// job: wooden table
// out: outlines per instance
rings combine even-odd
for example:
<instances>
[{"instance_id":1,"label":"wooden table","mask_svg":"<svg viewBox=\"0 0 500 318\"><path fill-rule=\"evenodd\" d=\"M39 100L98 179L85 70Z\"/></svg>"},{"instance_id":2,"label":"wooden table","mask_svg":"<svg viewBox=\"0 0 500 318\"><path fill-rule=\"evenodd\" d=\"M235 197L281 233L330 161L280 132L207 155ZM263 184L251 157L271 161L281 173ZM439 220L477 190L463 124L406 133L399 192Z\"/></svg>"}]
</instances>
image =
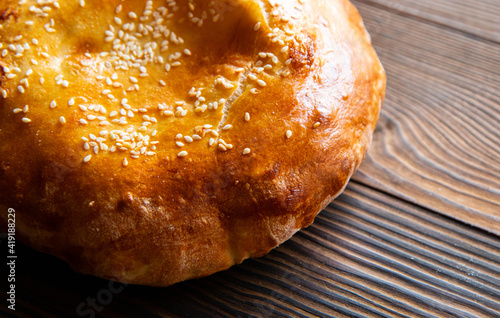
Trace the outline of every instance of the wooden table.
<instances>
[{"instance_id":1,"label":"wooden table","mask_svg":"<svg viewBox=\"0 0 500 318\"><path fill-rule=\"evenodd\" d=\"M17 280L17 309L14 313L1 306L0 315L28 317L91 317L87 311L93 298L97 299L94 312L107 317L269 317L283 316L304 317L319 316L356 317L500 317L500 138L500 3L496 0L356 0L355 4L363 16L388 75L387 97L370 153L344 193L319 215L315 223L266 256L203 279L181 283L168 288L110 285L108 281L73 273L64 263L52 257L24 248L18 251ZM6 290L6 281L1 279L2 290Z\"/></svg>"}]
</instances>

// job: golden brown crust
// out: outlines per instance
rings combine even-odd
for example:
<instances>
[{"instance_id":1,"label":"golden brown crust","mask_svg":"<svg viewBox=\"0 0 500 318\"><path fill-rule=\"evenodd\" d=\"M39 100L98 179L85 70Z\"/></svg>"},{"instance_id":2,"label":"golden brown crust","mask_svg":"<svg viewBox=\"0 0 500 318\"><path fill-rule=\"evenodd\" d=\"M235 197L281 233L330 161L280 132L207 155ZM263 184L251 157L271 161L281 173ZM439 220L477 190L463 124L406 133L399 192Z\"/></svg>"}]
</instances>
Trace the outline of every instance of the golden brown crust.
<instances>
[{"instance_id":1,"label":"golden brown crust","mask_svg":"<svg viewBox=\"0 0 500 318\"><path fill-rule=\"evenodd\" d=\"M270 1L231 0L207 1L151 1L121 1L117 0L51 1L39 6L35 1L6 0L0 5L2 56L0 111L0 207L17 209L17 237L30 246L65 259L75 270L125 282L162 286L223 270L248 258L263 255L312 222L317 213L340 193L361 161L370 142L385 91L385 75L355 8L347 1L292 0ZM1 214L2 226L6 227L6 213Z\"/></svg>"}]
</instances>

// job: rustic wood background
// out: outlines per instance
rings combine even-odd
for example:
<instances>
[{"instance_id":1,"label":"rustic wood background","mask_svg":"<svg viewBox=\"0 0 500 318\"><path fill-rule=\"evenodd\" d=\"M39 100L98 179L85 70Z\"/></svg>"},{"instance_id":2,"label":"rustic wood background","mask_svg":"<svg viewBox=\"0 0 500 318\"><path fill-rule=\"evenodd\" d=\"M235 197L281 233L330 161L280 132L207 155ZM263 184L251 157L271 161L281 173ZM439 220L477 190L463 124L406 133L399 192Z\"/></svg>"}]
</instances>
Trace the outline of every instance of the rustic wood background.
<instances>
[{"instance_id":1,"label":"rustic wood background","mask_svg":"<svg viewBox=\"0 0 500 318\"><path fill-rule=\"evenodd\" d=\"M500 317L500 166L500 3L496 0L353 0L363 17L388 75L387 99L370 153L344 193L319 215L314 224L300 233L265 257L248 261L227 271L202 279L185 282L166 288L114 285L111 293L108 281L73 273L64 263L52 257L21 247L18 252L17 279L17 309L14 313L1 305L0 317L91 317L77 312L78 306L100 296L107 305L96 307L97 317L453 317ZM0 280L3 292L7 290L6 279Z\"/></svg>"}]
</instances>

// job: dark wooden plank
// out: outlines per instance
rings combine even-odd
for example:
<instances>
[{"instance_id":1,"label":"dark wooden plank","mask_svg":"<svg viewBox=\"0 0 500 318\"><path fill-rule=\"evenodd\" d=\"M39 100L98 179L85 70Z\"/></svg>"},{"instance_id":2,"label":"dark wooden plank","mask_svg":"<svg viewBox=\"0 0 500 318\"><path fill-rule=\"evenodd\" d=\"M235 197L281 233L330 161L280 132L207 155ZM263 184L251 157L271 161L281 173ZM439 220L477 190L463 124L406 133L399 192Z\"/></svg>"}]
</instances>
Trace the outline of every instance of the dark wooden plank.
<instances>
[{"instance_id":1,"label":"dark wooden plank","mask_svg":"<svg viewBox=\"0 0 500 318\"><path fill-rule=\"evenodd\" d=\"M423 208L410 204L353 181L342 196L320 214L313 225L299 233L290 240L264 257L247 261L226 271L201 279L181 283L168 288L155 288L130 285L113 294L108 305L99 306L101 317L270 317L282 316L307 317L500 317L500 238L494 236ZM109 282L96 278L73 273L61 260L21 247L18 258L17 311L12 312L0 307L0 315L12 314L16 317L90 317L77 314L77 307L83 303L88 311L89 298L97 298L110 290ZM2 280L2 291L7 289Z\"/></svg>"},{"instance_id":2,"label":"dark wooden plank","mask_svg":"<svg viewBox=\"0 0 500 318\"><path fill-rule=\"evenodd\" d=\"M391 21L391 13L400 14L402 13L437 23L469 34L500 43L500 25L497 20L500 15L500 7L497 0L470 0L466 1L446 0L421 0L417 1L411 0L357 0L357 3L364 2L362 3L373 4L385 9L376 19L380 28L387 28Z\"/></svg>"},{"instance_id":3,"label":"dark wooden plank","mask_svg":"<svg viewBox=\"0 0 500 318\"><path fill-rule=\"evenodd\" d=\"M384 14L389 14L391 23L381 32L373 32L373 41L388 74L387 98L369 155L354 179L393 194L404 199L495 233L500 234L500 91L500 45L417 19L386 11L378 7L355 1L368 26Z\"/></svg>"}]
</instances>

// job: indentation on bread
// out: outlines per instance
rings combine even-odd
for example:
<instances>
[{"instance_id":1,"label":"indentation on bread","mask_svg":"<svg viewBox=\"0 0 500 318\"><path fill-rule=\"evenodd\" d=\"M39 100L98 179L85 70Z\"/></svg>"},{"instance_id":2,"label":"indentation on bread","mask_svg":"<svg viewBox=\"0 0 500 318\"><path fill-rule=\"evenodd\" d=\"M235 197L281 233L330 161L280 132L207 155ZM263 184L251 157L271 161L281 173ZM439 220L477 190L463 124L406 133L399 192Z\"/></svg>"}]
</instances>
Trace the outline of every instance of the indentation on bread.
<instances>
[{"instance_id":1,"label":"indentation on bread","mask_svg":"<svg viewBox=\"0 0 500 318\"><path fill-rule=\"evenodd\" d=\"M294 39L293 44L290 49L290 56L294 70L300 71L305 69L304 66L310 67L313 65L315 58L315 43L313 35L304 30L295 35Z\"/></svg>"},{"instance_id":2,"label":"indentation on bread","mask_svg":"<svg viewBox=\"0 0 500 318\"><path fill-rule=\"evenodd\" d=\"M222 129L226 123L232 104L245 92L247 85L247 77L251 70L248 66L247 66L244 72L240 76L236 88L229 97L226 101L223 108L223 115L217 127L218 136L220 136ZM218 137L216 141L217 143L219 138Z\"/></svg>"},{"instance_id":3,"label":"indentation on bread","mask_svg":"<svg viewBox=\"0 0 500 318\"><path fill-rule=\"evenodd\" d=\"M269 26L271 20L271 16L270 14L272 7L271 9L270 3L262 0L257 0L259 1L256 1L260 7L267 26Z\"/></svg>"},{"instance_id":4,"label":"indentation on bread","mask_svg":"<svg viewBox=\"0 0 500 318\"><path fill-rule=\"evenodd\" d=\"M7 8L2 10L1 8L0 11L0 22L2 22L9 19L11 17L13 17L17 20L19 16L19 11L14 8L9 7Z\"/></svg>"}]
</instances>

